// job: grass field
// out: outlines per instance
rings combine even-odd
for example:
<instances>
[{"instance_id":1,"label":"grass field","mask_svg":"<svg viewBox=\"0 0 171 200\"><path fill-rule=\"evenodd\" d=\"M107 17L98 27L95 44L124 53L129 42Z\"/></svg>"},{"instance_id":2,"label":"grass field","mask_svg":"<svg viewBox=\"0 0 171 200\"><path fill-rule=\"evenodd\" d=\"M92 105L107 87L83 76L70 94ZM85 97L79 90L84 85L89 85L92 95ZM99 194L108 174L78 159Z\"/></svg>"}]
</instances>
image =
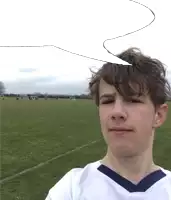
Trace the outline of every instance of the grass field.
<instances>
[{"instance_id":1,"label":"grass field","mask_svg":"<svg viewBox=\"0 0 171 200\"><path fill-rule=\"evenodd\" d=\"M66 100L43 100L33 101L23 100L17 101L13 99L8 99L1 102L1 170L1 182L6 178L46 161L58 155L61 155L76 148L94 141L98 141L96 143L85 146L85 147L55 159L47 164L12 179L1 183L1 196L2 200L44 200L49 189L71 168L83 166L89 162L97 160L103 156L105 152L105 145L102 139L98 119L97 110L91 100L78 100L74 101ZM163 127L157 130L154 148L155 161L159 164L166 168L171 169L171 158L170 154L171 150L171 110L170 112L167 121Z\"/></svg>"}]
</instances>

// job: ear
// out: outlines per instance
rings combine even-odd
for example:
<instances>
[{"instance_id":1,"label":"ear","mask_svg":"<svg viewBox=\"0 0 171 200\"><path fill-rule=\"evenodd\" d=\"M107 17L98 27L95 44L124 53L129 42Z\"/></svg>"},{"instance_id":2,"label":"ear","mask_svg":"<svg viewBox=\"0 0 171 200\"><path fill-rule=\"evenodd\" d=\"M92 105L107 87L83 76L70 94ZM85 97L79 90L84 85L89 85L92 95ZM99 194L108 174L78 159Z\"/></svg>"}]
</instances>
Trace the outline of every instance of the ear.
<instances>
[{"instance_id":1,"label":"ear","mask_svg":"<svg viewBox=\"0 0 171 200\"><path fill-rule=\"evenodd\" d=\"M158 128L163 125L167 118L168 110L168 105L167 104L163 104L159 106L156 110L155 119L154 124L154 128Z\"/></svg>"}]
</instances>

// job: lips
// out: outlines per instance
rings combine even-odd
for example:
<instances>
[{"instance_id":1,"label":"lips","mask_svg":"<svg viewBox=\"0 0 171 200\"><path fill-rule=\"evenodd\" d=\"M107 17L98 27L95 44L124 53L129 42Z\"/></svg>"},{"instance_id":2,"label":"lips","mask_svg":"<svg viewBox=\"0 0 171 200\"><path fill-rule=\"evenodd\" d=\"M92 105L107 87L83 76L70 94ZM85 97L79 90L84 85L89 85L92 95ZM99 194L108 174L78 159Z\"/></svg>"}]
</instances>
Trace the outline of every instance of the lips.
<instances>
[{"instance_id":1,"label":"lips","mask_svg":"<svg viewBox=\"0 0 171 200\"><path fill-rule=\"evenodd\" d=\"M113 131L132 131L132 129L124 128L118 127L120 128L111 128L108 130Z\"/></svg>"},{"instance_id":2,"label":"lips","mask_svg":"<svg viewBox=\"0 0 171 200\"><path fill-rule=\"evenodd\" d=\"M119 127L114 127L116 128L111 128L110 127L109 132L113 132L117 134L121 134L126 133L133 131L132 129Z\"/></svg>"}]
</instances>

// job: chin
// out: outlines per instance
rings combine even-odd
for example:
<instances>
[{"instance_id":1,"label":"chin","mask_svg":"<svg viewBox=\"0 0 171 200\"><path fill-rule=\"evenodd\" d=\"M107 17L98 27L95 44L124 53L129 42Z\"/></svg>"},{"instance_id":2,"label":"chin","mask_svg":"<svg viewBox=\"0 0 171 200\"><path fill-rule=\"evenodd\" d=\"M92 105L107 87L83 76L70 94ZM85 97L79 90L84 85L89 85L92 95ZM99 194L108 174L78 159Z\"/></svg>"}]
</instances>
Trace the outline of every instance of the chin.
<instances>
[{"instance_id":1,"label":"chin","mask_svg":"<svg viewBox=\"0 0 171 200\"><path fill-rule=\"evenodd\" d=\"M137 155L137 151L135 151L135 149L128 146L125 146L122 145L118 146L114 146L116 147L111 149L114 155L122 157L132 157L136 155Z\"/></svg>"}]
</instances>

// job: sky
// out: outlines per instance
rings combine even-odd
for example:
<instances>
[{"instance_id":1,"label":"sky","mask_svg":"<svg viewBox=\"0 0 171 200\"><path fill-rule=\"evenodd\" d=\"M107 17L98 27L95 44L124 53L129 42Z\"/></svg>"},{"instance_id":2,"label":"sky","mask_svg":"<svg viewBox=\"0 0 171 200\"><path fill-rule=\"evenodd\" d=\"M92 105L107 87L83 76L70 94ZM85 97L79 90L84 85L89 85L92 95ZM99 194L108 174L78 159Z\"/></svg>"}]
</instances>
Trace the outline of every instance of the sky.
<instances>
[{"instance_id":1,"label":"sky","mask_svg":"<svg viewBox=\"0 0 171 200\"><path fill-rule=\"evenodd\" d=\"M0 47L0 81L3 81L5 85L7 93L22 93L20 94L39 92L53 94L79 94L86 93L88 88L88 81L91 76L90 68L96 70L100 68L105 62L98 60L85 57L65 51L61 49L52 46L50 47ZM138 47L143 53L160 60L167 66L167 77L171 84L171 61L170 57L171 47L171 41L170 37L171 33L171 29L168 25L167 20L171 19L171 15L169 9L171 5L170 0L155 1L155 5L153 0L139 0L139 2L151 9L155 14L156 18L152 24L143 29L116 39L105 41L104 45L110 53L116 54L120 53L130 47Z\"/></svg>"},{"instance_id":2,"label":"sky","mask_svg":"<svg viewBox=\"0 0 171 200\"><path fill-rule=\"evenodd\" d=\"M94 61L84 58L71 55L73 54L64 53L55 49L51 48L23 48L22 50L19 48L4 48L0 55L4 54L3 55L0 64L4 68L0 68L2 73L0 79L4 82L8 92L21 93L32 93L36 92L58 94L81 94L87 92L88 81L91 75L89 68L92 68L94 66L101 66L101 62Z\"/></svg>"}]
</instances>

